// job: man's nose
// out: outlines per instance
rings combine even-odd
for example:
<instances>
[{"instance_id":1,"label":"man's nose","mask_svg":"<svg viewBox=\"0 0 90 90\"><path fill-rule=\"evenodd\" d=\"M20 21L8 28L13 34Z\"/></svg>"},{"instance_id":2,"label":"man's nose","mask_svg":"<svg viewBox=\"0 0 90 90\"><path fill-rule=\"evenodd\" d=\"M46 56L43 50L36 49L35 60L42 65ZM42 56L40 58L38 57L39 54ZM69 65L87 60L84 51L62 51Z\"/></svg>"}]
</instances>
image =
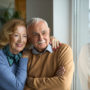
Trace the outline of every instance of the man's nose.
<instances>
[{"instance_id":1,"label":"man's nose","mask_svg":"<svg viewBox=\"0 0 90 90\"><path fill-rule=\"evenodd\" d=\"M41 41L43 39L43 35L40 35L39 38Z\"/></svg>"}]
</instances>

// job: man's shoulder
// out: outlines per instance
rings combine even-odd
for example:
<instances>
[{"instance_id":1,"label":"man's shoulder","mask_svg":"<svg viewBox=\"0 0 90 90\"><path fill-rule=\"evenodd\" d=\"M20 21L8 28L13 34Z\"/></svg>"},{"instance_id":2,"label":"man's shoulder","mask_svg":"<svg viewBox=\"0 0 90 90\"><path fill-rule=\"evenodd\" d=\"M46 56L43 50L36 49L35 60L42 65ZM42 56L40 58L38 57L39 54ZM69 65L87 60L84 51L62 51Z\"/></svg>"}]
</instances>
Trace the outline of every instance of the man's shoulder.
<instances>
[{"instance_id":1,"label":"man's shoulder","mask_svg":"<svg viewBox=\"0 0 90 90\"><path fill-rule=\"evenodd\" d=\"M25 49L23 52L23 57L28 57L29 59L32 55L32 53L31 49Z\"/></svg>"},{"instance_id":2,"label":"man's shoulder","mask_svg":"<svg viewBox=\"0 0 90 90\"><path fill-rule=\"evenodd\" d=\"M59 45L62 47L70 47L68 44L62 43Z\"/></svg>"},{"instance_id":3,"label":"man's shoulder","mask_svg":"<svg viewBox=\"0 0 90 90\"><path fill-rule=\"evenodd\" d=\"M68 44L62 43L61 43L58 49L55 50L61 50L59 51L64 50L71 49L71 48Z\"/></svg>"},{"instance_id":4,"label":"man's shoulder","mask_svg":"<svg viewBox=\"0 0 90 90\"><path fill-rule=\"evenodd\" d=\"M31 53L31 49L26 49L22 52L25 53L30 54Z\"/></svg>"}]
</instances>

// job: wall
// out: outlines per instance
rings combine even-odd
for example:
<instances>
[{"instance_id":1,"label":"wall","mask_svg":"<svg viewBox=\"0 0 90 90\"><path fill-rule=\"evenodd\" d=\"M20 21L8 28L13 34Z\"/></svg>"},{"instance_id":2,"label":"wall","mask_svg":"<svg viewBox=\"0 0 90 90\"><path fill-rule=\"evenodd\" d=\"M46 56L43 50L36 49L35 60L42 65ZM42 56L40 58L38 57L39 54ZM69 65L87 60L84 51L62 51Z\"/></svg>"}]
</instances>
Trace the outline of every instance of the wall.
<instances>
[{"instance_id":1,"label":"wall","mask_svg":"<svg viewBox=\"0 0 90 90\"><path fill-rule=\"evenodd\" d=\"M51 33L59 40L62 42L69 44L71 44L71 0L27 0L26 4L27 8L26 6L27 10L26 8L27 17L26 15L27 19L27 23L32 17L39 17L43 18L48 22L51 29Z\"/></svg>"},{"instance_id":2,"label":"wall","mask_svg":"<svg viewBox=\"0 0 90 90\"><path fill-rule=\"evenodd\" d=\"M53 3L52 5L52 0L27 0L26 5L27 6L26 9L27 7L26 11L27 15L26 13L27 17L26 15L27 19L27 23L32 17L40 17L45 19L48 23L52 31L50 32L53 33L53 15L52 10L53 8L52 7Z\"/></svg>"},{"instance_id":3,"label":"wall","mask_svg":"<svg viewBox=\"0 0 90 90\"><path fill-rule=\"evenodd\" d=\"M53 0L53 29L54 27L53 32L54 36L62 42L66 43L71 45L71 32L72 34L71 29L71 7L72 3L71 5L72 1L71 3L72 0Z\"/></svg>"}]
</instances>

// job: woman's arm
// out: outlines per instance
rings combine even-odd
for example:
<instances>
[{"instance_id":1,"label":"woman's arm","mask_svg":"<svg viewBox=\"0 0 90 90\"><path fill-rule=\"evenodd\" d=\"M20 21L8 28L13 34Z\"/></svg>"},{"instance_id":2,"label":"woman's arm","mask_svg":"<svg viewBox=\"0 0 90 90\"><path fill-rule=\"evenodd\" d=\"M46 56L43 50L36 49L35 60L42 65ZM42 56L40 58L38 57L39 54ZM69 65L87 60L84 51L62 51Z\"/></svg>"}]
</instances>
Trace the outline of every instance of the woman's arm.
<instances>
[{"instance_id":1,"label":"woman's arm","mask_svg":"<svg viewBox=\"0 0 90 90\"><path fill-rule=\"evenodd\" d=\"M56 37L50 36L50 43L52 46L53 50L57 50L55 49L59 48L60 44L61 44L60 41L55 38Z\"/></svg>"},{"instance_id":2,"label":"woman's arm","mask_svg":"<svg viewBox=\"0 0 90 90\"><path fill-rule=\"evenodd\" d=\"M19 67L18 65L17 70L15 74L13 73L6 63L4 63L4 62L6 58L4 55L3 57L1 53L0 56L0 90L2 89L3 90L23 90L25 81L26 80L27 72L27 65L28 59L26 58L21 58L19 63Z\"/></svg>"}]
</instances>

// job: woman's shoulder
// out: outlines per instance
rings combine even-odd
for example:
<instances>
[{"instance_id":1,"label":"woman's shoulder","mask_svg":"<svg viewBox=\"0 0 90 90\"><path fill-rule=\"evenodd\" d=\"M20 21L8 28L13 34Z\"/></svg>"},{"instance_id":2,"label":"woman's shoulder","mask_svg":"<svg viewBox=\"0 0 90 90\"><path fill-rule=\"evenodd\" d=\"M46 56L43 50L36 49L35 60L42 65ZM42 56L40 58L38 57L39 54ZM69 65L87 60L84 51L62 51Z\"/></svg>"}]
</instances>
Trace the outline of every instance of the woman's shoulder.
<instances>
[{"instance_id":1,"label":"woman's shoulder","mask_svg":"<svg viewBox=\"0 0 90 90\"><path fill-rule=\"evenodd\" d=\"M3 49L0 49L0 56L4 55Z\"/></svg>"},{"instance_id":2,"label":"woman's shoulder","mask_svg":"<svg viewBox=\"0 0 90 90\"><path fill-rule=\"evenodd\" d=\"M4 50L0 49L0 61L1 63L4 59L5 62L6 56L3 51Z\"/></svg>"},{"instance_id":3,"label":"woman's shoulder","mask_svg":"<svg viewBox=\"0 0 90 90\"><path fill-rule=\"evenodd\" d=\"M4 55L3 50L4 49L0 49L0 57L3 53Z\"/></svg>"}]
</instances>

